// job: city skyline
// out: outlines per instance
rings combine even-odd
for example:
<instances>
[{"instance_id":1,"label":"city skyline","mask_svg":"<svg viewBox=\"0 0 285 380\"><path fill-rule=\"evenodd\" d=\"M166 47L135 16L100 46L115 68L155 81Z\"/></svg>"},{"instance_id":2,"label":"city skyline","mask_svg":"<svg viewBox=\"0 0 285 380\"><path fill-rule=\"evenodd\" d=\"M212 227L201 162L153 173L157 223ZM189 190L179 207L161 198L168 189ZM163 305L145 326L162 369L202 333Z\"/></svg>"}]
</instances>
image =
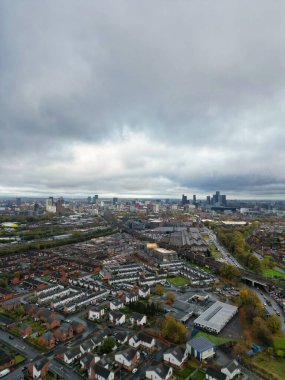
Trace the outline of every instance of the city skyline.
<instances>
[{"instance_id":1,"label":"city skyline","mask_svg":"<svg viewBox=\"0 0 285 380\"><path fill-rule=\"evenodd\" d=\"M219 189L231 199L285 199L284 106L285 98L284 53L280 47L284 44L285 26L282 16L285 12L285 4L281 1L272 2L258 1L232 3L227 1L212 2L124 1L119 4L111 1L97 2L87 0L80 8L75 0L59 2L28 0L24 2L3 0L0 5L1 34L0 43L0 110L1 114L0 163L0 196L47 196L51 194L69 196L87 196L94 191L109 197L150 198L180 198L183 193L204 197Z\"/></svg>"}]
</instances>

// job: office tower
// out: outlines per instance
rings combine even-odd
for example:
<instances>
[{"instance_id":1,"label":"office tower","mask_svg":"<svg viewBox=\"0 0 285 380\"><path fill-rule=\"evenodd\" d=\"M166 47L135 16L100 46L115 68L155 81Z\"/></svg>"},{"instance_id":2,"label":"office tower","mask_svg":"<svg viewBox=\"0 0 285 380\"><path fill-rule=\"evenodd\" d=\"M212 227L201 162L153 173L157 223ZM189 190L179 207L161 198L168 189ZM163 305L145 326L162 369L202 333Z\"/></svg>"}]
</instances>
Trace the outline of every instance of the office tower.
<instances>
[{"instance_id":1,"label":"office tower","mask_svg":"<svg viewBox=\"0 0 285 380\"><path fill-rule=\"evenodd\" d=\"M196 204L196 195L193 195L193 204Z\"/></svg>"},{"instance_id":2,"label":"office tower","mask_svg":"<svg viewBox=\"0 0 285 380\"><path fill-rule=\"evenodd\" d=\"M182 196L181 205L183 206L187 204L188 203L187 196L183 194Z\"/></svg>"},{"instance_id":3,"label":"office tower","mask_svg":"<svg viewBox=\"0 0 285 380\"><path fill-rule=\"evenodd\" d=\"M113 199L113 205L119 204L118 203L118 199L119 198L115 197Z\"/></svg>"},{"instance_id":4,"label":"office tower","mask_svg":"<svg viewBox=\"0 0 285 380\"><path fill-rule=\"evenodd\" d=\"M97 204L97 202L99 198L99 196L98 195L94 195L93 200L94 205L96 202Z\"/></svg>"},{"instance_id":5,"label":"office tower","mask_svg":"<svg viewBox=\"0 0 285 380\"><path fill-rule=\"evenodd\" d=\"M227 206L226 195L221 195L221 205L223 206Z\"/></svg>"},{"instance_id":6,"label":"office tower","mask_svg":"<svg viewBox=\"0 0 285 380\"><path fill-rule=\"evenodd\" d=\"M209 205L211 204L211 198L212 197L208 196L206 198L206 204Z\"/></svg>"},{"instance_id":7,"label":"office tower","mask_svg":"<svg viewBox=\"0 0 285 380\"><path fill-rule=\"evenodd\" d=\"M88 196L87 201L88 204L91 204L91 198L92 200L91 196Z\"/></svg>"},{"instance_id":8,"label":"office tower","mask_svg":"<svg viewBox=\"0 0 285 380\"><path fill-rule=\"evenodd\" d=\"M46 206L53 206L54 204L54 202L53 197L49 197L46 201Z\"/></svg>"},{"instance_id":9,"label":"office tower","mask_svg":"<svg viewBox=\"0 0 285 380\"><path fill-rule=\"evenodd\" d=\"M16 198L16 205L19 206L21 205L21 198Z\"/></svg>"}]
</instances>

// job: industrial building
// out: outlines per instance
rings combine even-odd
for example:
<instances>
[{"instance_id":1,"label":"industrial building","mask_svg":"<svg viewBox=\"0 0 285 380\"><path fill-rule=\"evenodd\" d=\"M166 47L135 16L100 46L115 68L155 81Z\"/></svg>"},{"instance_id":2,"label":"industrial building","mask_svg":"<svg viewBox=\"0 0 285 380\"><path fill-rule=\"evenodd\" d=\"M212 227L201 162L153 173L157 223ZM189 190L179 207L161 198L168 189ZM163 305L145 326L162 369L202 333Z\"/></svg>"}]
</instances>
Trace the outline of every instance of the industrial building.
<instances>
[{"instance_id":1,"label":"industrial building","mask_svg":"<svg viewBox=\"0 0 285 380\"><path fill-rule=\"evenodd\" d=\"M233 317L237 313L238 309L237 307L217 301L197 318L194 322L195 326L208 331L214 333L218 334Z\"/></svg>"}]
</instances>

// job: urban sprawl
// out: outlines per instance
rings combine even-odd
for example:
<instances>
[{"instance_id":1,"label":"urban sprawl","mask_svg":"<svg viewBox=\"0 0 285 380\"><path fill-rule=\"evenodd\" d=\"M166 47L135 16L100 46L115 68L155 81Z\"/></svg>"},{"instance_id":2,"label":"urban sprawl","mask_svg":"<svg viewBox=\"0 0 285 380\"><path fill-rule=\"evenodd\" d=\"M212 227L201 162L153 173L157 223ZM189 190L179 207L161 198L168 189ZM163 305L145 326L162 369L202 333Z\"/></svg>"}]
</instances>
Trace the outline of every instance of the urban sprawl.
<instances>
[{"instance_id":1,"label":"urban sprawl","mask_svg":"<svg viewBox=\"0 0 285 380\"><path fill-rule=\"evenodd\" d=\"M244 379L285 379L285 201L246 201L230 200L217 190L213 195L203 197L182 195L181 199L107 199L97 195L82 199L55 198L51 196L47 199L11 198L0 199L0 377L7 379L89 379L108 380L141 379L164 380L202 379L217 380Z\"/></svg>"}]
</instances>

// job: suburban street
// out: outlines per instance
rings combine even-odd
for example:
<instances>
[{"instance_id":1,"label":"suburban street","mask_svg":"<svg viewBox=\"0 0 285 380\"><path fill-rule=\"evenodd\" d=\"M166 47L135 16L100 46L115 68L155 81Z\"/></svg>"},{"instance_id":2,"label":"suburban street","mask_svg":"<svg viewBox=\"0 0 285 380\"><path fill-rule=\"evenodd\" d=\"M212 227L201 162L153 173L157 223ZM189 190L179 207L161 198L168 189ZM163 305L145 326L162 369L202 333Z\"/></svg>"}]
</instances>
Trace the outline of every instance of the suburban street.
<instances>
[{"instance_id":1,"label":"suburban street","mask_svg":"<svg viewBox=\"0 0 285 380\"><path fill-rule=\"evenodd\" d=\"M214 232L208 228L207 227L207 231L210 238L213 243L223 256L223 257L227 263L233 265L237 267L237 268L244 269L240 263L228 252L226 248L219 243L217 238Z\"/></svg>"}]
</instances>

